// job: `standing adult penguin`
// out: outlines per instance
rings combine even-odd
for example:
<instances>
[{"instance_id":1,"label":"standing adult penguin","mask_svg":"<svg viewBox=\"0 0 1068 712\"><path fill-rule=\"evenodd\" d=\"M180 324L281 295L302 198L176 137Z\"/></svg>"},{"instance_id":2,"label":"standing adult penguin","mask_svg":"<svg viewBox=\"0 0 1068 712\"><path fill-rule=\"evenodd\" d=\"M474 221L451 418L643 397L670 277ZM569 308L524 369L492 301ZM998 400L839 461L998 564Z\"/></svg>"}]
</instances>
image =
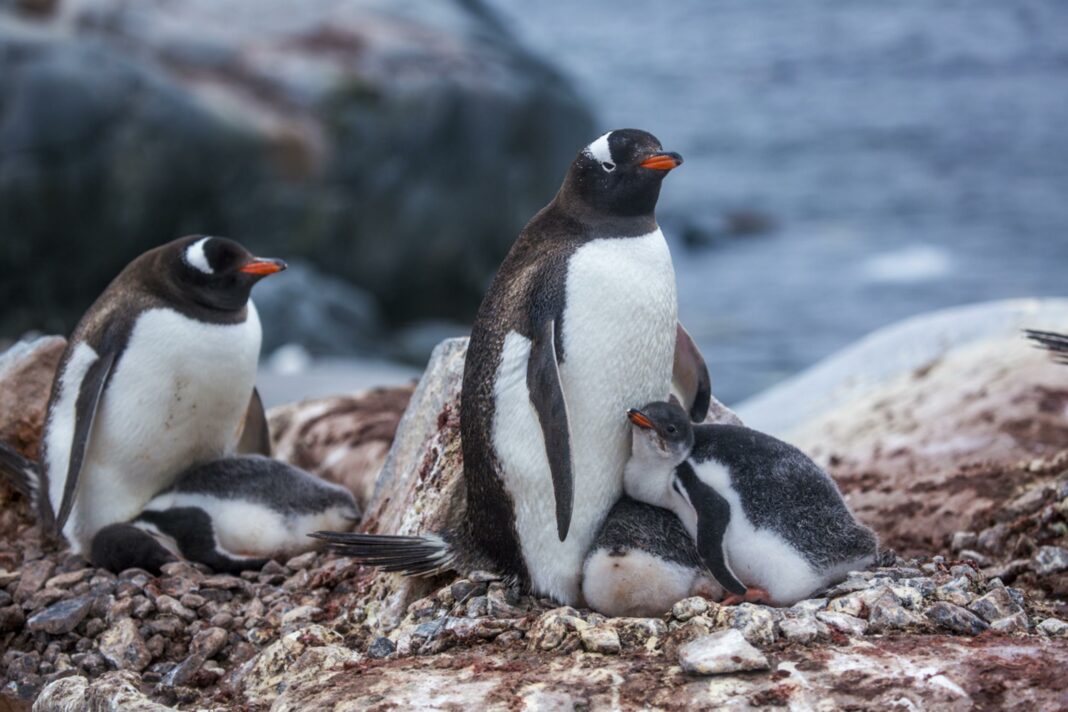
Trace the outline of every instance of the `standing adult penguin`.
<instances>
[{"instance_id":1,"label":"standing adult penguin","mask_svg":"<svg viewBox=\"0 0 1068 712\"><path fill-rule=\"evenodd\" d=\"M439 536L386 538L363 535L322 535L346 553L392 570L427 573L473 558L517 579L535 592L570 604L579 603L583 561L604 519L622 493L622 473L629 451L628 427L618 411L668 396L674 375L695 421L704 420L711 399L708 372L693 342L677 322L675 276L668 247L654 216L663 178L683 161L677 153L665 152L656 138L643 130L625 129L605 133L582 150L573 162L556 197L527 224L501 266L477 314L467 352L461 403L461 428L467 510L461 531L442 532Z\"/></svg>"},{"instance_id":2,"label":"standing adult penguin","mask_svg":"<svg viewBox=\"0 0 1068 712\"><path fill-rule=\"evenodd\" d=\"M77 324L59 364L48 407L36 494L41 522L65 535L75 553L86 551L95 533L108 524L129 521L154 496L190 465L235 452L240 441L262 445L265 420L254 383L261 338L260 321L248 294L256 282L285 268L284 261L256 258L238 243L224 238L193 236L171 242L137 257L112 282Z\"/></svg>"}]
</instances>

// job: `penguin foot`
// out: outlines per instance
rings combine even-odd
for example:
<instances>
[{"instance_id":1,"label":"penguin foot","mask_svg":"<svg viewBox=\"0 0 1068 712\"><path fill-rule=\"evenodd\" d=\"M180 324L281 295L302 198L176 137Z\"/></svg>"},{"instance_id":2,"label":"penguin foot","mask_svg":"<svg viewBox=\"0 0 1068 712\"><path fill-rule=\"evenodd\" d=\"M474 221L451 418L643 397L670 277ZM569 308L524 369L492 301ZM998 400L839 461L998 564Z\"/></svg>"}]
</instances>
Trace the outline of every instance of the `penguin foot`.
<instances>
[{"instance_id":1,"label":"penguin foot","mask_svg":"<svg viewBox=\"0 0 1068 712\"><path fill-rule=\"evenodd\" d=\"M744 595L732 594L721 601L721 605L736 605L743 602L758 603L766 604L770 602L770 596L766 590L760 588L748 587Z\"/></svg>"}]
</instances>

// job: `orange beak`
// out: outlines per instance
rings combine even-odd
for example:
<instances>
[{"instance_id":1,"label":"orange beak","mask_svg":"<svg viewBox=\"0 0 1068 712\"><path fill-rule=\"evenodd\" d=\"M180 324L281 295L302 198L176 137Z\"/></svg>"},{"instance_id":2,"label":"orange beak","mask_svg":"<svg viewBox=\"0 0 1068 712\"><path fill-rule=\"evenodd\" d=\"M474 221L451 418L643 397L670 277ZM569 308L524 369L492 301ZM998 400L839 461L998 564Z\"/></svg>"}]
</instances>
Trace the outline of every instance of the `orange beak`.
<instances>
[{"instance_id":1,"label":"orange beak","mask_svg":"<svg viewBox=\"0 0 1068 712\"><path fill-rule=\"evenodd\" d=\"M261 276L270 275L284 270L288 267L285 262L279 259L259 258L255 258L238 270L243 273Z\"/></svg>"},{"instance_id":2,"label":"orange beak","mask_svg":"<svg viewBox=\"0 0 1068 712\"><path fill-rule=\"evenodd\" d=\"M642 161L639 165L644 168L656 170L669 171L677 167L682 164L683 160L679 154L672 152L654 154Z\"/></svg>"},{"instance_id":3,"label":"orange beak","mask_svg":"<svg viewBox=\"0 0 1068 712\"><path fill-rule=\"evenodd\" d=\"M631 409L627 411L627 418L635 425L644 429L654 429L654 425L652 421L640 411L636 409Z\"/></svg>"}]
</instances>

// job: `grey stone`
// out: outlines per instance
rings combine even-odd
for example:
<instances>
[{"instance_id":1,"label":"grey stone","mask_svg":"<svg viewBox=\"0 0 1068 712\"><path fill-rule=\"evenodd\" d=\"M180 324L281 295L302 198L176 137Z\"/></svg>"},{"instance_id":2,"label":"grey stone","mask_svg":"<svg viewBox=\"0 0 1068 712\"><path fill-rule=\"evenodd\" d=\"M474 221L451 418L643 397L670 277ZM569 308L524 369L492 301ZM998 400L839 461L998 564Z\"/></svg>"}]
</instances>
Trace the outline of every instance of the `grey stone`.
<instances>
[{"instance_id":1,"label":"grey stone","mask_svg":"<svg viewBox=\"0 0 1068 712\"><path fill-rule=\"evenodd\" d=\"M802 644L807 644L817 639L819 635L819 628L814 614L810 613L801 616L785 618L778 623L779 631L783 638L790 642Z\"/></svg>"},{"instance_id":2,"label":"grey stone","mask_svg":"<svg viewBox=\"0 0 1068 712\"><path fill-rule=\"evenodd\" d=\"M392 640L383 636L379 636L373 640L366 650L368 657L376 659L384 658L395 652L396 647Z\"/></svg>"},{"instance_id":3,"label":"grey stone","mask_svg":"<svg viewBox=\"0 0 1068 712\"><path fill-rule=\"evenodd\" d=\"M151 657L139 632L136 624L131 618L123 618L118 621L102 634L99 639L99 651L111 665L121 670L141 671L150 663Z\"/></svg>"},{"instance_id":4,"label":"grey stone","mask_svg":"<svg viewBox=\"0 0 1068 712\"><path fill-rule=\"evenodd\" d=\"M935 589L934 594L937 599L951 603L957 606L966 606L973 600L974 595L971 589L972 585L969 579L962 577L957 577L939 586Z\"/></svg>"},{"instance_id":5,"label":"grey stone","mask_svg":"<svg viewBox=\"0 0 1068 712\"><path fill-rule=\"evenodd\" d=\"M1039 623L1036 627L1039 631L1047 635L1055 637L1061 637L1068 636L1068 623L1059 619L1050 617Z\"/></svg>"},{"instance_id":6,"label":"grey stone","mask_svg":"<svg viewBox=\"0 0 1068 712\"><path fill-rule=\"evenodd\" d=\"M866 633L868 626L868 622L863 619L843 613L834 611L820 611L816 613L817 619L825 623L829 626L847 635L854 636L861 636Z\"/></svg>"},{"instance_id":7,"label":"grey stone","mask_svg":"<svg viewBox=\"0 0 1068 712\"><path fill-rule=\"evenodd\" d=\"M51 559L42 559L23 564L20 578L13 595L14 600L21 603L29 598L44 586L45 582L52 576L56 565Z\"/></svg>"},{"instance_id":8,"label":"grey stone","mask_svg":"<svg viewBox=\"0 0 1068 712\"><path fill-rule=\"evenodd\" d=\"M966 609L947 601L940 601L935 603L927 609L926 616L937 624L954 632L967 635L977 635L989 627L988 623Z\"/></svg>"},{"instance_id":9,"label":"grey stone","mask_svg":"<svg viewBox=\"0 0 1068 712\"><path fill-rule=\"evenodd\" d=\"M610 627L602 626L592 626L580 631L580 638L583 646L588 652L614 655L619 653L621 648L621 642L617 631Z\"/></svg>"},{"instance_id":10,"label":"grey stone","mask_svg":"<svg viewBox=\"0 0 1068 712\"><path fill-rule=\"evenodd\" d=\"M1063 571L1068 569L1068 549L1055 546L1042 546L1037 550L1032 559L1032 565L1034 570L1038 575L1043 576Z\"/></svg>"},{"instance_id":11,"label":"grey stone","mask_svg":"<svg viewBox=\"0 0 1068 712\"><path fill-rule=\"evenodd\" d=\"M978 598L969 605L968 609L990 623L1014 614L1020 611L1020 607L1004 587L995 587L986 594Z\"/></svg>"},{"instance_id":12,"label":"grey stone","mask_svg":"<svg viewBox=\"0 0 1068 712\"><path fill-rule=\"evenodd\" d=\"M676 619L680 621L685 621L690 619L697 615L703 615L709 608L709 603L704 597L694 596L677 601L672 608L671 614Z\"/></svg>"},{"instance_id":13,"label":"grey stone","mask_svg":"<svg viewBox=\"0 0 1068 712\"><path fill-rule=\"evenodd\" d=\"M107 673L90 682L83 677L66 677L47 684L34 704L34 712L58 712L70 710L91 710L95 712L169 712L174 709L151 701L140 689L140 678L132 672L120 671Z\"/></svg>"},{"instance_id":14,"label":"grey stone","mask_svg":"<svg viewBox=\"0 0 1068 712\"><path fill-rule=\"evenodd\" d=\"M974 532L966 531L958 531L953 534L951 546L952 551L958 552L975 546L977 542L977 536Z\"/></svg>"},{"instance_id":15,"label":"grey stone","mask_svg":"<svg viewBox=\"0 0 1068 712\"><path fill-rule=\"evenodd\" d=\"M1027 632L1030 627L1030 620L1024 611L1021 610L1009 615L994 621L990 624L990 628L996 632L1007 633Z\"/></svg>"},{"instance_id":16,"label":"grey stone","mask_svg":"<svg viewBox=\"0 0 1068 712\"><path fill-rule=\"evenodd\" d=\"M747 642L740 632L734 629L728 629L700 637L679 647L678 660L684 671L692 674L707 675L767 669L771 666L764 654Z\"/></svg>"},{"instance_id":17,"label":"grey stone","mask_svg":"<svg viewBox=\"0 0 1068 712\"><path fill-rule=\"evenodd\" d=\"M25 624L30 630L43 632L53 635L62 635L75 629L85 618L93 604L93 599L89 596L81 596L56 603L30 617Z\"/></svg>"}]
</instances>

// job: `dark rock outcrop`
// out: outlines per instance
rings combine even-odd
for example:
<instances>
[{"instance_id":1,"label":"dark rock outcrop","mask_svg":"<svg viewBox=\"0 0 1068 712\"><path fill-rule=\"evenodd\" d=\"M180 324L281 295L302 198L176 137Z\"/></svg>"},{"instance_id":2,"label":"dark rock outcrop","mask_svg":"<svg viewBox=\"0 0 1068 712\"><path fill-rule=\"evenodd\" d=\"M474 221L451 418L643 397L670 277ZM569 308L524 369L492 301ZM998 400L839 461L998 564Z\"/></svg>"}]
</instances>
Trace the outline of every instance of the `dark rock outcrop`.
<instances>
[{"instance_id":1,"label":"dark rock outcrop","mask_svg":"<svg viewBox=\"0 0 1068 712\"><path fill-rule=\"evenodd\" d=\"M147 248L191 231L229 235L264 253L305 259L372 292L393 319L416 315L470 317L488 279L525 221L552 197L568 162L593 134L591 115L566 81L546 63L526 51L478 0L448 0L431 4L390 0L224 0L209 3L90 1L58 5L54 12L29 16L0 3L0 272L15 277L0 281L0 333L15 335L30 327L63 333L125 263Z\"/></svg>"}]
</instances>

